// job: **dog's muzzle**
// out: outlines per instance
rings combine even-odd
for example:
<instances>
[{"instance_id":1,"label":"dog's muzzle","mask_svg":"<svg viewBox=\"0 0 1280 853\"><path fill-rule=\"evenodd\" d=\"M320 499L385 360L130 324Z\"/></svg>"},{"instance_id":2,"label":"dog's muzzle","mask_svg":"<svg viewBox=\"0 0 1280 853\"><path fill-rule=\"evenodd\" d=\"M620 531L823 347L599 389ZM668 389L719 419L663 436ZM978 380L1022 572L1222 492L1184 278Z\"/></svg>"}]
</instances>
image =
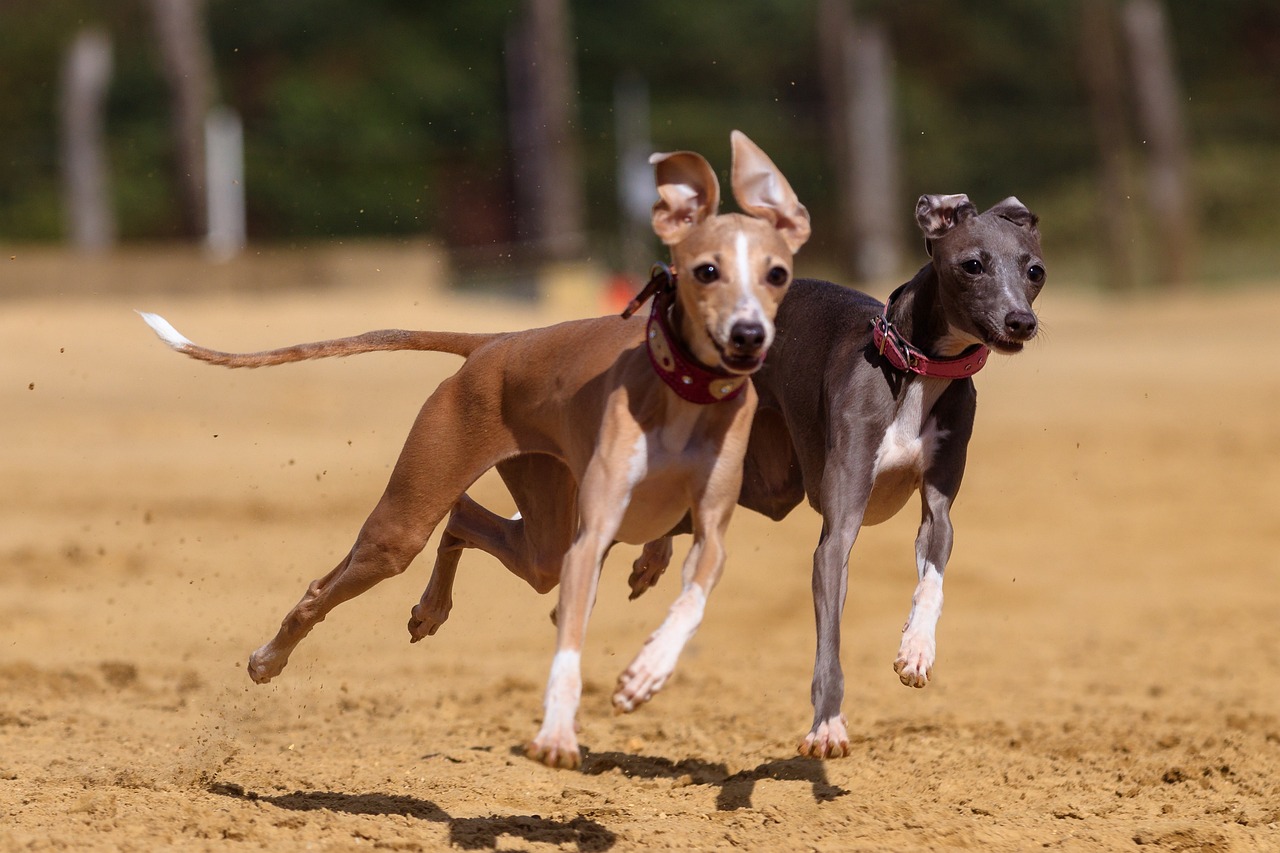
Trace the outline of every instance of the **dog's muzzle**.
<instances>
[{"instance_id":1,"label":"dog's muzzle","mask_svg":"<svg viewBox=\"0 0 1280 853\"><path fill-rule=\"evenodd\" d=\"M722 345L713 337L722 362L727 369L736 372L752 372L757 369L763 361L767 351L768 335L764 325L757 321L737 321L731 327L727 345Z\"/></svg>"}]
</instances>

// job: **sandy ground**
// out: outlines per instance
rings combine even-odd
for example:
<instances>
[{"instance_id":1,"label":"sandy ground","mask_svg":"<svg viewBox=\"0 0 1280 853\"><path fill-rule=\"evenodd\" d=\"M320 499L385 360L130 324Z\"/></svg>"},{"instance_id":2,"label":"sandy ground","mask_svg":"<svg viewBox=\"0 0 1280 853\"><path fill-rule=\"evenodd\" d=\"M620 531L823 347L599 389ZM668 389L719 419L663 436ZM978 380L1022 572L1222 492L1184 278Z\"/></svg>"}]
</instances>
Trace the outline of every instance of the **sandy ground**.
<instances>
[{"instance_id":1,"label":"sandy ground","mask_svg":"<svg viewBox=\"0 0 1280 853\"><path fill-rule=\"evenodd\" d=\"M630 717L611 714L608 688L675 595L671 577L640 601L627 603L624 548L608 561L584 659L583 771L553 771L522 758L518 747L536 730L553 641L549 597L539 597L482 554L465 557L451 621L432 639L410 646L404 624L430 569L429 558L333 613L270 686L251 685L243 664L311 581L333 567L377 498L417 406L457 361L444 355L388 354L253 372L230 372L189 362L163 349L129 309L160 310L197 341L228 348L257 348L381 327L506 328L553 321L555 312L392 285L313 292L12 297L0 309L0 473L0 849L780 850L1097 850L1240 851L1280 849L1280 426L1279 291L1260 285L1218 295L1114 302L1051 284L1041 302L1044 336L1021 357L994 360L980 378L979 422L961 497L934 683L920 691L902 688L891 668L913 586L914 510L863 534L854 551L844 641L852 756L821 763L794 755L808 724L813 635L808 567L820 520L807 508L776 524L742 511L731 526L729 569L671 685L651 704ZM493 507L506 507L500 486L487 479L474 492Z\"/></svg>"}]
</instances>

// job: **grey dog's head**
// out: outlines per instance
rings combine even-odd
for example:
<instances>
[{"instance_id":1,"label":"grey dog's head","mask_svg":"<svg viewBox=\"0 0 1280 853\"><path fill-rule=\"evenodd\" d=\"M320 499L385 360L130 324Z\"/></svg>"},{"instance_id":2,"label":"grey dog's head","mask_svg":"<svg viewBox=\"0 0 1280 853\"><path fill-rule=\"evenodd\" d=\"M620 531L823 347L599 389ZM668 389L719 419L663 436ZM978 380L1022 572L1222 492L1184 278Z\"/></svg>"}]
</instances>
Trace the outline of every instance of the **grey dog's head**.
<instances>
[{"instance_id":1,"label":"grey dog's head","mask_svg":"<svg viewBox=\"0 0 1280 853\"><path fill-rule=\"evenodd\" d=\"M1038 218L1015 197L1008 197L980 215L966 195L921 195L916 208L916 220L924 235L940 285L940 296L957 346L982 343L1001 353L1018 353L1036 334L1039 326L1031 305L1045 283L1046 273L1041 253Z\"/></svg>"}]
</instances>

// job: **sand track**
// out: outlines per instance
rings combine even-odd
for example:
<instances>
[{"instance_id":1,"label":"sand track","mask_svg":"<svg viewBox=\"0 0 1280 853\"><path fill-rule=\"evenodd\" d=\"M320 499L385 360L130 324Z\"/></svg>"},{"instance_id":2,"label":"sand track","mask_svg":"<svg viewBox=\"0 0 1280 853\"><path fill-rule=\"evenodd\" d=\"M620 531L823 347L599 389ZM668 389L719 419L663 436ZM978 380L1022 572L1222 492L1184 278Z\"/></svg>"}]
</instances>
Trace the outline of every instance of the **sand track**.
<instances>
[{"instance_id":1,"label":"sand track","mask_svg":"<svg viewBox=\"0 0 1280 853\"><path fill-rule=\"evenodd\" d=\"M1049 289L1041 303L1045 337L1017 359L995 359L979 379L980 413L960 504L934 683L921 692L900 687L891 667L912 590L915 510L863 534L854 551L844 643L852 756L823 764L794 757L808 723L812 633L808 562L820 523L806 508L777 525L740 511L731 529L729 566L702 626L665 693L631 717L610 714L609 687L675 595L669 578L636 603L625 601L630 552L610 558L584 656L583 741L589 751L582 773L547 770L518 755L535 728L554 635L543 599L479 554L464 558L452 617L435 638L410 646L404 624L431 567L428 559L332 613L268 687L251 685L243 663L312 580L333 567L376 499L417 406L458 360L443 355L395 354L236 373L184 361L156 342L130 309L159 310L192 339L221 348L258 348L394 325L491 330L556 320L549 312L394 288L254 295L13 298L0 313L0 400L4 413L0 542L0 849L416 849L617 851L663 849L917 850L1280 850L1280 362L1273 354L1280 296L1264 287L1164 301L1116 302ZM476 496L504 508L500 487L485 479Z\"/></svg>"}]
</instances>

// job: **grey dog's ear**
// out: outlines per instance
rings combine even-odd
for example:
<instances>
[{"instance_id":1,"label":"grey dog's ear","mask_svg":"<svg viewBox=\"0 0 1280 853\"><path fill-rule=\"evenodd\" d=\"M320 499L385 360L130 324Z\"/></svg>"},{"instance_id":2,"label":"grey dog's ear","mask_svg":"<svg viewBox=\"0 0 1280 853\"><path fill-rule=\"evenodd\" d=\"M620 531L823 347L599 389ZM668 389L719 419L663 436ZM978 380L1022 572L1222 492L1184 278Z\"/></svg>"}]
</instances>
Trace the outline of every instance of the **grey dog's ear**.
<instances>
[{"instance_id":1,"label":"grey dog's ear","mask_svg":"<svg viewBox=\"0 0 1280 853\"><path fill-rule=\"evenodd\" d=\"M977 214L976 208L965 194L952 194L950 195L922 195L917 202L916 211L917 224L927 240L934 240L943 236L951 230L960 222Z\"/></svg>"},{"instance_id":2,"label":"grey dog's ear","mask_svg":"<svg viewBox=\"0 0 1280 853\"><path fill-rule=\"evenodd\" d=\"M1038 217L1033 213L1016 197L1010 196L993 206L988 212L1005 219L1019 226L1037 230Z\"/></svg>"}]
</instances>

